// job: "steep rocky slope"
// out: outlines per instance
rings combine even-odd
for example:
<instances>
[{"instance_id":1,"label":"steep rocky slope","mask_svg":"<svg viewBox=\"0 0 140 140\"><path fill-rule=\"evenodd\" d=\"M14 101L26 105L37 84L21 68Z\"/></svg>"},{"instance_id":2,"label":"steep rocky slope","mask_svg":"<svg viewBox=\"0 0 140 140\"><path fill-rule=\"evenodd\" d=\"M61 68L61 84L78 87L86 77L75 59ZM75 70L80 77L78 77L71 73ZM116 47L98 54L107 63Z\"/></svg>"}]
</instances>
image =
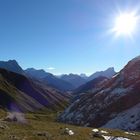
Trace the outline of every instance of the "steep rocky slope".
<instances>
[{"instance_id":1,"label":"steep rocky slope","mask_svg":"<svg viewBox=\"0 0 140 140\"><path fill-rule=\"evenodd\" d=\"M60 121L69 123L74 124L89 126L100 127L118 128L128 130L139 130L140 128L140 110L138 109L140 101L140 56L139 56L130 61L119 73L114 76L109 80L102 85L96 90L90 93L79 96L81 97L75 101L62 113L58 119ZM116 121L121 123L115 123ZM130 114L129 112L131 112L131 116Z\"/></svg>"},{"instance_id":2,"label":"steep rocky slope","mask_svg":"<svg viewBox=\"0 0 140 140\"><path fill-rule=\"evenodd\" d=\"M31 79L19 74L8 71L4 69L0 69L0 106L5 109L15 111L21 110L22 111L34 111L39 109L43 109L47 108L53 110L60 109L64 108L68 100L68 96L67 96L64 94L55 89L45 85L37 81Z\"/></svg>"}]
</instances>

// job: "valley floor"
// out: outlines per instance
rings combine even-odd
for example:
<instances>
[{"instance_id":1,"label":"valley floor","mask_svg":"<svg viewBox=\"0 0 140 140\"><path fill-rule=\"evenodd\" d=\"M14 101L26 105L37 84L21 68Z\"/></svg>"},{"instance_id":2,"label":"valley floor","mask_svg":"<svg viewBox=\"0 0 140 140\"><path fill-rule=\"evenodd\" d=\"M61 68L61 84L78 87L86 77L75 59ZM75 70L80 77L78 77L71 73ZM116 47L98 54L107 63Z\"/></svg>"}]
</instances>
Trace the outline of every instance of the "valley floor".
<instances>
[{"instance_id":1,"label":"valley floor","mask_svg":"<svg viewBox=\"0 0 140 140\"><path fill-rule=\"evenodd\" d=\"M21 124L14 122L12 122L0 121L0 140L102 140L102 138L93 137L91 134L92 134L92 132L93 128L81 127L59 123L55 122L53 118L54 118L54 114L45 114L37 113L39 114L34 114L30 113L32 114L27 114L25 115L27 122L27 124ZM109 136L114 136L128 138L132 140L140 140L140 133L135 133L137 132L131 133L136 135L132 135L123 131L117 130L104 129L100 128L100 130L103 130L109 133L107 134L103 134ZM67 128L71 129L74 133L75 134L71 136L64 133L65 128ZM0 116L1 118L5 117L6 113L4 111L0 111ZM106 139L109 140L111 139Z\"/></svg>"}]
</instances>

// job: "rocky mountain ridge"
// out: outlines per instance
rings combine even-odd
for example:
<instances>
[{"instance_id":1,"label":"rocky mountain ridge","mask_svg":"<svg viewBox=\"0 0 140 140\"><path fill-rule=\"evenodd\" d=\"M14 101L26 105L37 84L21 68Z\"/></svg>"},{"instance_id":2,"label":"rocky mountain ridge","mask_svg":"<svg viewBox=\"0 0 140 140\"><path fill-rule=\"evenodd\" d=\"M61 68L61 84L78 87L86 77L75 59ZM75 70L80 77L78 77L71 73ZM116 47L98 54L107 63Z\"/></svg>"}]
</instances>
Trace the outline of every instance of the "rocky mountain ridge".
<instances>
[{"instance_id":1,"label":"rocky mountain ridge","mask_svg":"<svg viewBox=\"0 0 140 140\"><path fill-rule=\"evenodd\" d=\"M71 104L60 116L57 120L67 123L74 124L88 126L99 127L118 128L128 130L139 130L140 128L140 111L138 107L140 102L140 56L139 56L130 61L120 72L113 76L113 77L98 88L95 88L93 92L86 94L81 95L78 99ZM130 111L131 110L136 110L131 113L131 115L127 115ZM116 121L119 122L120 120L120 123L115 123Z\"/></svg>"}]
</instances>

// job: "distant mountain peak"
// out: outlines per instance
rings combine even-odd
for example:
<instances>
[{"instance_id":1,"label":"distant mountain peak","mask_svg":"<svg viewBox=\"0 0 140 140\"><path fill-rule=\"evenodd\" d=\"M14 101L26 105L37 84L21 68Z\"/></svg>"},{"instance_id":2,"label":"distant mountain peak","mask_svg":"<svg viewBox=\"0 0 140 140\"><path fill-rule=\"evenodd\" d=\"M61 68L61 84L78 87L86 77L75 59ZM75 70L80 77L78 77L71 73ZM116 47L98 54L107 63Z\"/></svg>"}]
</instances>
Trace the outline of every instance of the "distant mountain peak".
<instances>
[{"instance_id":1,"label":"distant mountain peak","mask_svg":"<svg viewBox=\"0 0 140 140\"><path fill-rule=\"evenodd\" d=\"M110 70L115 71L114 68L115 67L108 67L110 68L106 69L106 71Z\"/></svg>"},{"instance_id":2,"label":"distant mountain peak","mask_svg":"<svg viewBox=\"0 0 140 140\"><path fill-rule=\"evenodd\" d=\"M83 73L82 74L81 72L80 77L85 78L87 78L87 75Z\"/></svg>"},{"instance_id":3,"label":"distant mountain peak","mask_svg":"<svg viewBox=\"0 0 140 140\"><path fill-rule=\"evenodd\" d=\"M32 71L36 69L32 68L28 68L25 70L31 70Z\"/></svg>"},{"instance_id":4,"label":"distant mountain peak","mask_svg":"<svg viewBox=\"0 0 140 140\"><path fill-rule=\"evenodd\" d=\"M68 90L72 90L74 87L69 83L63 80L62 80L58 77L50 73L49 73L42 69L37 70L33 68L29 68L25 70L26 75L31 77L37 79L41 80L43 83L46 83L51 86L56 88L57 89L64 91Z\"/></svg>"},{"instance_id":5,"label":"distant mountain peak","mask_svg":"<svg viewBox=\"0 0 140 140\"><path fill-rule=\"evenodd\" d=\"M13 64L18 64L18 62L14 59L12 60L4 61L0 61L0 63L4 63Z\"/></svg>"},{"instance_id":6,"label":"distant mountain peak","mask_svg":"<svg viewBox=\"0 0 140 140\"><path fill-rule=\"evenodd\" d=\"M13 60L9 60L5 62L12 63L16 63L18 62L14 59Z\"/></svg>"},{"instance_id":7,"label":"distant mountain peak","mask_svg":"<svg viewBox=\"0 0 140 140\"><path fill-rule=\"evenodd\" d=\"M47 72L43 69L38 69L32 68L28 68L24 71L37 71L46 73Z\"/></svg>"},{"instance_id":8,"label":"distant mountain peak","mask_svg":"<svg viewBox=\"0 0 140 140\"><path fill-rule=\"evenodd\" d=\"M115 71L114 67L111 67L107 68L107 69L95 72L95 73L100 72L113 71Z\"/></svg>"},{"instance_id":9,"label":"distant mountain peak","mask_svg":"<svg viewBox=\"0 0 140 140\"><path fill-rule=\"evenodd\" d=\"M7 69L5 70L11 71L16 73L23 74L24 72L16 60L10 60L6 61L0 61L0 68Z\"/></svg>"},{"instance_id":10,"label":"distant mountain peak","mask_svg":"<svg viewBox=\"0 0 140 140\"><path fill-rule=\"evenodd\" d=\"M44 71L46 70L41 69L29 68L25 70L25 73L30 76L32 77L41 78L45 78L47 74L50 74Z\"/></svg>"},{"instance_id":11,"label":"distant mountain peak","mask_svg":"<svg viewBox=\"0 0 140 140\"><path fill-rule=\"evenodd\" d=\"M90 75L88 79L89 81L94 79L100 76L104 76L105 77L110 78L117 73L115 72L114 67L109 67L109 68L103 71L98 71L91 75L91 77Z\"/></svg>"},{"instance_id":12,"label":"distant mountain peak","mask_svg":"<svg viewBox=\"0 0 140 140\"><path fill-rule=\"evenodd\" d=\"M77 88L82 85L86 83L87 82L86 79L77 74L70 73L70 74L61 75L60 79L61 79L70 83L76 88Z\"/></svg>"}]
</instances>

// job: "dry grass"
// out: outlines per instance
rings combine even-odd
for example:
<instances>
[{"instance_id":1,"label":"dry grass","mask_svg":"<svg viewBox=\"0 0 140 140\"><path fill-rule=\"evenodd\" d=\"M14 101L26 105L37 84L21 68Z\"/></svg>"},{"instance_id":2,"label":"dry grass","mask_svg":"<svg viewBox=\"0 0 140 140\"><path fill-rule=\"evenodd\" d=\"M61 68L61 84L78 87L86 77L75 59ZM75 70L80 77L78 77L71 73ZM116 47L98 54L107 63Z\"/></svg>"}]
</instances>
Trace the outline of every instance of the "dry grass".
<instances>
[{"instance_id":1,"label":"dry grass","mask_svg":"<svg viewBox=\"0 0 140 140\"><path fill-rule=\"evenodd\" d=\"M5 125L8 127L6 128L0 128L0 140L100 140L102 139L90 137L91 132L92 128L80 127L72 125L62 124L64 123L58 123L54 121L54 118L57 116L53 114L55 113L43 114L33 114L29 113L31 114L26 114L27 122L27 124L21 124L13 122L2 122L0 123L1 125ZM101 130L105 130L109 132L109 135L116 136L120 136L129 138L133 140L140 140L140 133L136 133L138 134L135 136L128 135L123 132L124 131L117 130L103 129ZM69 128L73 130L75 134L73 136L65 135L63 133L65 128ZM5 116L6 114L5 112L1 110L0 112L0 116L1 118Z\"/></svg>"}]
</instances>

